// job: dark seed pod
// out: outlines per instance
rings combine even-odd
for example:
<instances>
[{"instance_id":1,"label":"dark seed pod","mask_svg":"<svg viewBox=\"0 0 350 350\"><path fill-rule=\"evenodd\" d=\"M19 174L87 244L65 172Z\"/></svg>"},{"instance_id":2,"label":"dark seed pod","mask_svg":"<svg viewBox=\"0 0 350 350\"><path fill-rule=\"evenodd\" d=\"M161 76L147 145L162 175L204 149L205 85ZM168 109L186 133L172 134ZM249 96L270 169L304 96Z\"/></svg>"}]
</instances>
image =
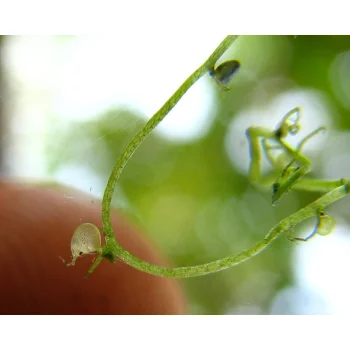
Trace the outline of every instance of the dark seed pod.
<instances>
[{"instance_id":1,"label":"dark seed pod","mask_svg":"<svg viewBox=\"0 0 350 350\"><path fill-rule=\"evenodd\" d=\"M213 73L215 78L216 79L222 84L227 85L231 80L235 73L239 70L240 66L240 65L239 61L235 60L231 60L225 62L221 64L215 69Z\"/></svg>"}]
</instances>

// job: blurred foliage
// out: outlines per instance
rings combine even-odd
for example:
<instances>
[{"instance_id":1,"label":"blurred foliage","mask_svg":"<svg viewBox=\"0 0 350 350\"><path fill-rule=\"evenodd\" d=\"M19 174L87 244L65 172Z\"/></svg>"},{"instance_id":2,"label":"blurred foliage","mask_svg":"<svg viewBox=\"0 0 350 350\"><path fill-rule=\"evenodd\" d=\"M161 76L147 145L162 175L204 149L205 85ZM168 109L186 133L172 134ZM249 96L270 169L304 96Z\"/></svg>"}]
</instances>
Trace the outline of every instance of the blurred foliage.
<instances>
[{"instance_id":1,"label":"blurred foliage","mask_svg":"<svg viewBox=\"0 0 350 350\"><path fill-rule=\"evenodd\" d=\"M326 93L338 115L333 125L344 130L350 128L349 112L339 103L329 83L329 71L333 60L340 53L350 49L350 37L318 36L304 36L276 37L245 37L224 56L238 58L244 68L253 73L254 79L246 79L238 74L233 80L232 89L225 93L215 88L216 108L215 120L207 134L196 142L178 143L166 139L155 132L145 141L127 165L121 178L119 184L130 205L128 212L130 218L152 238L177 267L203 263L226 256L249 246L265 235L270 228L286 216L316 198L319 194L292 193L275 208L271 207L271 192L260 192L250 186L246 175L239 172L229 161L224 145L229 124L254 98L251 93L257 85L265 80L268 86L266 103L282 91L287 90L291 83L303 88L311 87ZM281 238L264 252L248 262L228 270L207 276L184 280L184 285L191 303L193 314L208 314L240 313L253 307L261 313L268 313L273 299L278 291L293 283L291 254L295 246ZM91 121L70 124L68 131L58 137L55 130L55 144L49 142L50 168L53 173L67 164L87 167L105 183L116 160L136 132L145 123L141 117L130 109L111 110ZM285 78L290 83L274 83L271 78ZM117 195L115 195L115 206L119 206Z\"/></svg>"}]
</instances>

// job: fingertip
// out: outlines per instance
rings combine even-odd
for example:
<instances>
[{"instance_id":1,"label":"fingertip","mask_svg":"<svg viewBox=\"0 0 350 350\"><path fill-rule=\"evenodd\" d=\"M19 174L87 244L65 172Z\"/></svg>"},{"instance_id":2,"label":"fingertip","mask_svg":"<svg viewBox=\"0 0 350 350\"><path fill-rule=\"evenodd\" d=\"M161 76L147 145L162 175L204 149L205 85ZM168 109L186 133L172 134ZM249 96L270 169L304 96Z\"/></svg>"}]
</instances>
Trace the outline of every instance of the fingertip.
<instances>
[{"instance_id":1,"label":"fingertip","mask_svg":"<svg viewBox=\"0 0 350 350\"><path fill-rule=\"evenodd\" d=\"M99 206L91 207L86 196L77 192L71 195L74 199L67 200L61 193L70 193L70 189L48 191L45 187L25 186L14 184L0 184L0 220L1 224L0 237L1 241L0 250L0 313L5 314L180 314L185 313L185 299L179 282L150 275L136 270L119 261L113 264L104 259L93 274L89 273L92 255L80 258L75 265L68 268L62 262L66 263L62 256L70 255L70 240L75 229L81 223L80 218L88 217L90 222L100 224L100 213ZM123 246L133 254L147 261L162 265L167 264L158 252L140 235L138 231L117 214L113 212L113 225L118 235L118 239Z\"/></svg>"}]
</instances>

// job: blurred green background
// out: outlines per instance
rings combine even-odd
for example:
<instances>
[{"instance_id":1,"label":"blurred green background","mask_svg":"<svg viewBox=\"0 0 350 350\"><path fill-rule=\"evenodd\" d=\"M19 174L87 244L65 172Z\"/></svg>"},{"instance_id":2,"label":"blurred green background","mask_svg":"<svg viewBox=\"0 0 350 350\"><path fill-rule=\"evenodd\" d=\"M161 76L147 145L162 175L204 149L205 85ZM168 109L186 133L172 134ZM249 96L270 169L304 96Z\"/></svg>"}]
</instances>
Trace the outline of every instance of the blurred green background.
<instances>
[{"instance_id":1,"label":"blurred green background","mask_svg":"<svg viewBox=\"0 0 350 350\"><path fill-rule=\"evenodd\" d=\"M113 205L121 210L155 242L163 253L177 266L200 264L224 257L248 247L264 236L279 221L318 197L317 193L291 192L275 208L271 204L271 189L257 190L250 185L247 175L249 156L244 130L251 125L261 125L273 128L290 109L300 105L303 110L304 135L322 125L328 126L329 133L309 142L305 149L314 162L314 170L311 176L330 178L349 177L350 114L350 36L242 36L219 60L238 59L241 63L241 70L233 79L228 92L221 91L207 75L203 78L170 114L171 124L159 126L141 146L125 168L113 199ZM131 50L127 39L94 37L82 37L1 37L2 81L5 87L1 102L9 118L2 117L2 172L10 176L23 175L30 177L52 179L72 185L100 197L111 170L118 157L134 135L192 71L210 55L222 38L208 42L173 41L164 46L161 40L145 38ZM287 314L350 312L342 295L349 290L343 278L333 279L350 264L347 255L339 253L338 246L349 246L349 202L347 198L332 207L331 212L339 222L338 231L331 237L322 237L303 245L294 245L282 237L260 255L239 266L212 275L184 280L184 287L190 301L190 313L197 314ZM308 234L314 224L311 220L297 230L296 235ZM320 268L327 245L327 267ZM89 107L95 97L99 107ZM103 48L117 51L104 52Z\"/></svg>"}]
</instances>

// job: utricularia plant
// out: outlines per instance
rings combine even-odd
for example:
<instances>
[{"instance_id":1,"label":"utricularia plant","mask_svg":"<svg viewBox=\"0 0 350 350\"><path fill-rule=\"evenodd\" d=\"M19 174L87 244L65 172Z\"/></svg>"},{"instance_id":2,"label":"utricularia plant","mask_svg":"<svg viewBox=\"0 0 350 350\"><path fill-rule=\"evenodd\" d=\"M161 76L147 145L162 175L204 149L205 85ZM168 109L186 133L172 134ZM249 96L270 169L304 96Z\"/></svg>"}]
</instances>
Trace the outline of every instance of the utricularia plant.
<instances>
[{"instance_id":1,"label":"utricularia plant","mask_svg":"<svg viewBox=\"0 0 350 350\"><path fill-rule=\"evenodd\" d=\"M185 267L168 268L152 264L135 257L121 246L116 239L112 226L110 213L111 207L111 201L115 186L129 160L137 149L156 126L162 121L193 84L208 72L223 93L229 89L229 85L231 80L239 70L240 64L236 59L229 60L217 66L217 61L228 48L232 44L237 40L238 36L228 35L219 45L206 61L194 72L187 79L133 138L118 159L111 173L105 189L102 204L102 219L105 244L101 245L100 231L93 223L83 223L74 232L71 242L72 260L64 263L68 266L74 265L77 258L89 254L97 255L88 272L87 276L91 274L103 259L113 262L119 259L139 270L158 276L174 278L185 278L204 275L232 267L248 260L259 253L267 247L277 238L284 234L291 241L307 241L317 234L324 235L331 233L335 225L335 219L325 213L325 208L345 196L349 193L349 179L327 180L312 179L305 176L310 172L312 163L303 153L303 148L310 138L325 130L324 126L320 127L302 139L297 146L293 147L285 141L287 136L296 134L300 131L301 108L297 107L286 113L274 130L253 126L246 131L246 135L249 142L251 159L249 173L251 182L257 184L270 184L272 192L272 204L276 205L283 195L292 189L296 189L324 193L317 200L284 219L269 231L264 237L249 248L221 259L200 265ZM316 217L315 228L307 238L294 237L293 231L296 226L311 217ZM267 178L262 175L261 167L262 157L266 157L272 167L274 175ZM275 150L280 151L277 158Z\"/></svg>"}]
</instances>

